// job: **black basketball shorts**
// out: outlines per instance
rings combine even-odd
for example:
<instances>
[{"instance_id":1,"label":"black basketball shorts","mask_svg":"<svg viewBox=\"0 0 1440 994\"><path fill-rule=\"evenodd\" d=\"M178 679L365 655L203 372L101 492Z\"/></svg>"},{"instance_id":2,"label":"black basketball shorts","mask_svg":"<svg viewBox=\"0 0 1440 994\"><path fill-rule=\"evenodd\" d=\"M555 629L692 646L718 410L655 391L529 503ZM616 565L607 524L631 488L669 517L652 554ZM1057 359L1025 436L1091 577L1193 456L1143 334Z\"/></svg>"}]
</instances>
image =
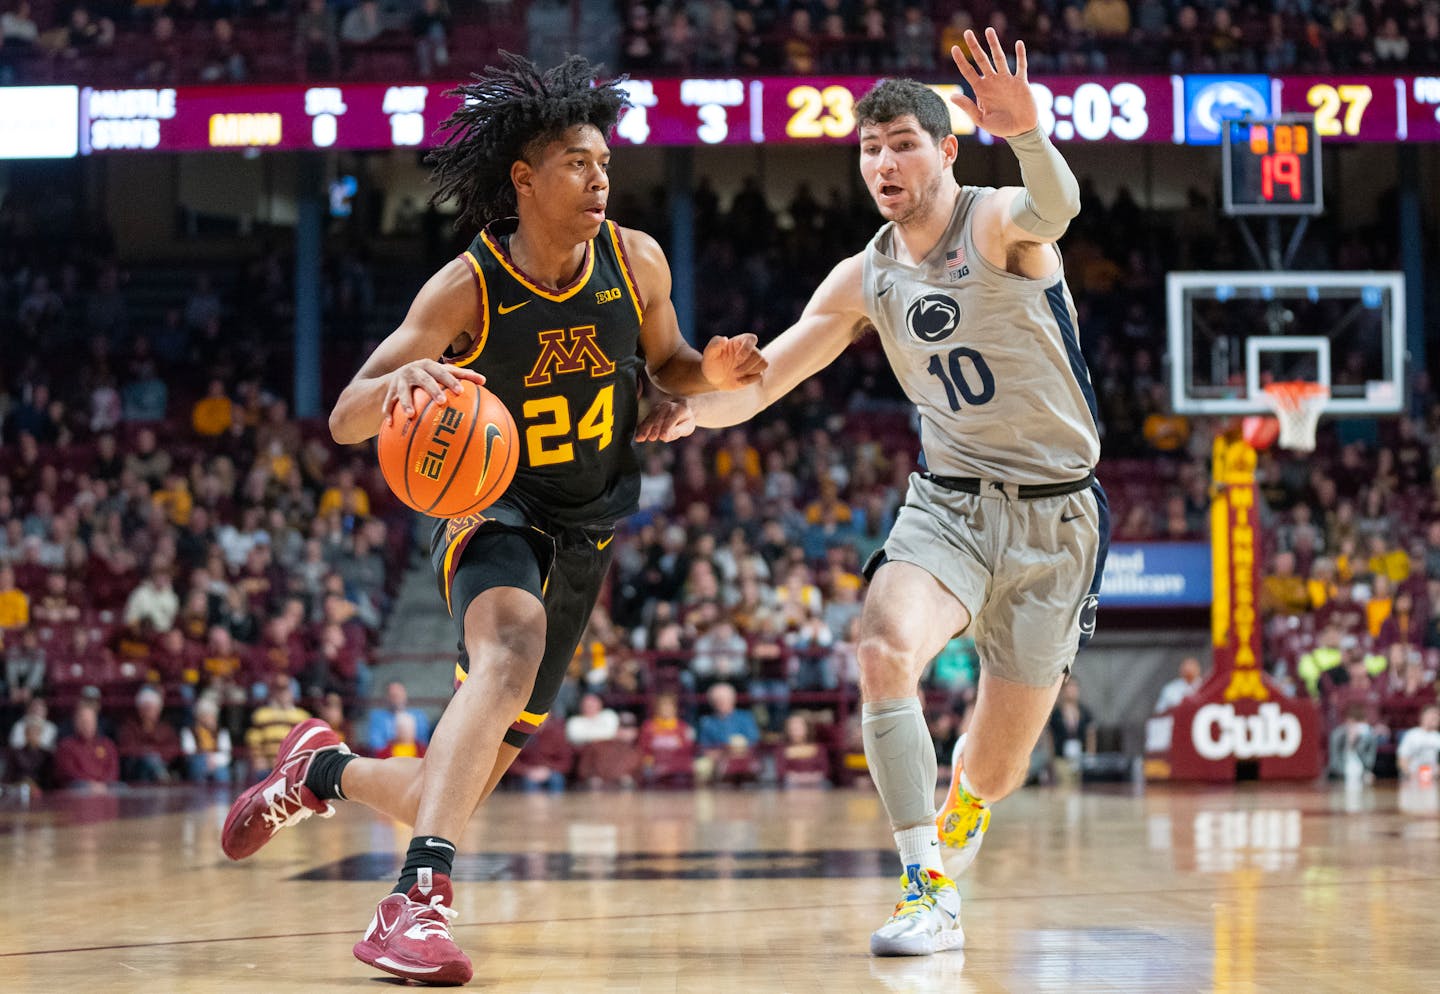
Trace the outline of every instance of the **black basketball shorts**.
<instances>
[{"instance_id":1,"label":"black basketball shorts","mask_svg":"<svg viewBox=\"0 0 1440 994\"><path fill-rule=\"evenodd\" d=\"M484 591L500 586L527 590L543 603L547 627L544 653L529 701L505 734L505 742L521 748L549 714L587 624L610 563L613 528L544 527L517 505L502 498L483 512L439 523L432 544L432 564L457 633L458 658L455 670L455 689L467 679L470 661L465 643L464 620L469 604Z\"/></svg>"}]
</instances>

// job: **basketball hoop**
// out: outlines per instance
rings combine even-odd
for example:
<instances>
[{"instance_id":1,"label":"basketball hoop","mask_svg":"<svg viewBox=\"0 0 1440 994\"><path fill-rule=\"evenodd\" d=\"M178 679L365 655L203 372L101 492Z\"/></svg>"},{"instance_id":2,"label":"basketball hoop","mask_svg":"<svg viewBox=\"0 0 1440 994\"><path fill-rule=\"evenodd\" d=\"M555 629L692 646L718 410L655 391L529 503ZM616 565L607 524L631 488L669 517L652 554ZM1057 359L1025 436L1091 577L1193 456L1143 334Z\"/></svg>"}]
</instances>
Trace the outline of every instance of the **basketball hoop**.
<instances>
[{"instance_id":1,"label":"basketball hoop","mask_svg":"<svg viewBox=\"0 0 1440 994\"><path fill-rule=\"evenodd\" d=\"M1304 452L1313 451L1316 445L1316 431L1319 418L1330 397L1330 389L1322 384L1306 381L1285 381L1268 384L1264 388L1265 400L1274 411L1280 425L1279 445L1284 448Z\"/></svg>"}]
</instances>

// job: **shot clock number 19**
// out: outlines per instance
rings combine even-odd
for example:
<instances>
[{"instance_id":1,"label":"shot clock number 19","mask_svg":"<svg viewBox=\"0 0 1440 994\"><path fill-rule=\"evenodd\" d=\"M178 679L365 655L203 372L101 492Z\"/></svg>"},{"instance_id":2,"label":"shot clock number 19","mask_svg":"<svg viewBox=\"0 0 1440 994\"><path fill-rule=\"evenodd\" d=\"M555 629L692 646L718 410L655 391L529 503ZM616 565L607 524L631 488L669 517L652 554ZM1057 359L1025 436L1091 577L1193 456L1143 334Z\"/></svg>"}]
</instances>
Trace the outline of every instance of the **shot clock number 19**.
<instances>
[{"instance_id":1,"label":"shot clock number 19","mask_svg":"<svg viewBox=\"0 0 1440 994\"><path fill-rule=\"evenodd\" d=\"M1319 140L1313 119L1297 115L1266 120L1244 119L1227 121L1223 135L1224 209L1229 215L1319 214L1323 209Z\"/></svg>"}]
</instances>

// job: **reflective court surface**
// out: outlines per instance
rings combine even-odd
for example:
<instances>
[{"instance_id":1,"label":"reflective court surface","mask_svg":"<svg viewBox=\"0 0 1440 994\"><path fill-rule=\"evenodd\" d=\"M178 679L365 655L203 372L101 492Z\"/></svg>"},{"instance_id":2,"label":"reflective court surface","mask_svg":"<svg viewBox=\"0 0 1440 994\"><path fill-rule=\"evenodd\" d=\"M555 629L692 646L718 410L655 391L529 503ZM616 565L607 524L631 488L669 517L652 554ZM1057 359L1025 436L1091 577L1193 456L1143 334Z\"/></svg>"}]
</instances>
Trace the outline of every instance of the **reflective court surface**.
<instances>
[{"instance_id":1,"label":"reflective court surface","mask_svg":"<svg viewBox=\"0 0 1440 994\"><path fill-rule=\"evenodd\" d=\"M998 805L981 857L960 882L967 948L925 959L872 960L867 939L899 897L899 869L878 797L871 790L500 794L481 810L464 837L456 872L457 940L476 964L471 989L501 992L709 992L1240 991L1431 991L1440 989L1440 827L1436 789L1340 788L1248 784L1241 787L1034 788ZM350 951L391 882L411 832L354 806L286 831L250 862L229 864L217 845L229 795L172 788L96 798L49 797L22 807L11 794L0 799L0 871L8 910L0 921L0 992L376 991L400 984L354 961Z\"/></svg>"}]
</instances>

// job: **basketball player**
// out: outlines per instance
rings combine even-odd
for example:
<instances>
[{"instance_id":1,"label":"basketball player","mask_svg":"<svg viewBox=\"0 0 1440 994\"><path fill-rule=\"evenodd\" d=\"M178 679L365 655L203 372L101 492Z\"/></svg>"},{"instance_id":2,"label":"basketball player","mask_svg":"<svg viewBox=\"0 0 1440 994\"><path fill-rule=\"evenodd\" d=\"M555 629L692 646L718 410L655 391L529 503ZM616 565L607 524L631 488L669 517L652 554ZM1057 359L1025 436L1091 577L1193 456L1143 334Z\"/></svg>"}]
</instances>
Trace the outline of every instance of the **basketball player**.
<instances>
[{"instance_id":1,"label":"basketball player","mask_svg":"<svg viewBox=\"0 0 1440 994\"><path fill-rule=\"evenodd\" d=\"M862 611L859 655L865 751L905 866L904 893L893 915L870 938L876 955L921 955L963 944L958 891L939 858L939 841L959 849L959 870L973 861L989 822L991 805L1022 785L1029 759L1079 645L1091 633L1109 529L1106 499L1092 472L1100 452L1094 400L1056 243L1079 208L1077 180L1041 130L1028 84L1024 46L1017 43L1013 73L993 28L987 55L972 32L965 35L974 66L957 46L951 55L976 96L953 98L977 125L1010 141L1026 185L996 189L959 186L952 172L958 149L945 103L928 87L903 79L881 81L856 106L862 176L886 223L863 252L839 263L812 296L800 320L763 350L771 363L756 386L668 406L655 430L683 431L690 416L707 428L743 422L831 362L861 333L876 328L897 378L920 411L926 472L912 475L906 499L885 545L866 566L872 583ZM935 802L936 759L916 687L923 668L952 637L972 631L983 664L973 719L954 751L954 780L937 826Z\"/></svg>"},{"instance_id":2,"label":"basketball player","mask_svg":"<svg viewBox=\"0 0 1440 994\"><path fill-rule=\"evenodd\" d=\"M243 858L312 813L332 814L334 800L356 800L415 828L401 875L354 950L358 959L400 977L430 983L463 983L471 978L472 965L451 938L453 841L547 715L597 597L611 554L614 523L637 507L640 472L634 444L642 366L661 389L684 395L754 383L765 365L752 336L712 339L701 355L682 342L670 297L671 277L665 257L654 239L606 220L610 134L626 98L616 82L595 84L595 68L577 56L542 74L525 59L509 56L457 90L464 102L448 121L449 140L432 155L437 200L456 198L460 225L481 230L466 252L427 281L403 322L371 355L338 400L329 422L336 441L351 445L376 435L383 420L411 417L417 387L441 402L466 379L486 383L516 418L522 451L517 472L504 497L480 514L436 522L431 559L459 636L458 689L440 721L424 758L361 759L350 754L327 724L313 720L298 725L284 743L273 774L238 799L223 829L222 847L233 858Z\"/></svg>"}]
</instances>

